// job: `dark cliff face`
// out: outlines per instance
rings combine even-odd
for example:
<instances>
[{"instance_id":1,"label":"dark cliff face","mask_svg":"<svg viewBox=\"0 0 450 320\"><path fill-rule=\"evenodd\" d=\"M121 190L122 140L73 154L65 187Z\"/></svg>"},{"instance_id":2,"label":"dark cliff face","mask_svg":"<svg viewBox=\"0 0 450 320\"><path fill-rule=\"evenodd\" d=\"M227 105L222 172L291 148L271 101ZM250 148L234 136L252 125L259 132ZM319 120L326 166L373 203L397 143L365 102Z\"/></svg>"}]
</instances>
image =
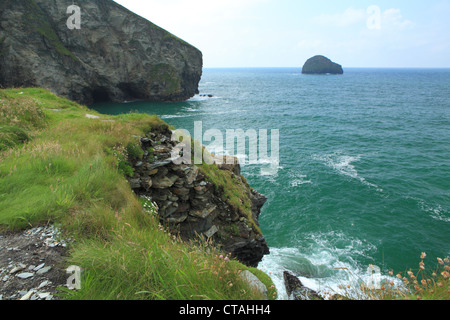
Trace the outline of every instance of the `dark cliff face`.
<instances>
[{"instance_id":1,"label":"dark cliff face","mask_svg":"<svg viewBox=\"0 0 450 320\"><path fill-rule=\"evenodd\" d=\"M187 99L198 93L198 86L202 73L202 53L194 47L157 26L110 0L82 1L78 4L81 9L81 29L69 29L66 23L71 14L67 12L67 8L74 3L70 0L1 0L0 5L0 87L38 86L49 89L56 94L84 104L102 101L110 101L119 102L136 99L162 101L174 101Z\"/></svg>"},{"instance_id":2,"label":"dark cliff face","mask_svg":"<svg viewBox=\"0 0 450 320\"><path fill-rule=\"evenodd\" d=\"M249 266L256 267L265 254L269 254L269 248L259 226L258 220L261 210L267 198L250 187L240 172L240 166L236 157L233 165L223 160L224 164L212 164L210 168L212 174L208 175L202 165L198 166L191 164L174 164L171 158L175 144L171 139L172 133L166 125L159 128L155 128L139 141L144 154L141 159L136 159L132 164L134 168L134 175L128 178L131 187L137 195L149 197L158 204L158 213L161 223L167 227L172 234L179 234L184 240L196 239L202 234L205 239L209 239L226 254L230 253L232 257ZM233 188L233 192L238 192L242 202L237 208L226 192L225 188ZM227 185L220 185L212 178L229 181ZM242 209L247 205L248 212Z\"/></svg>"},{"instance_id":3,"label":"dark cliff face","mask_svg":"<svg viewBox=\"0 0 450 320\"><path fill-rule=\"evenodd\" d=\"M304 74L343 74L342 66L338 64L333 62L329 59L323 56L318 55L307 60L303 67L302 72Z\"/></svg>"}]
</instances>

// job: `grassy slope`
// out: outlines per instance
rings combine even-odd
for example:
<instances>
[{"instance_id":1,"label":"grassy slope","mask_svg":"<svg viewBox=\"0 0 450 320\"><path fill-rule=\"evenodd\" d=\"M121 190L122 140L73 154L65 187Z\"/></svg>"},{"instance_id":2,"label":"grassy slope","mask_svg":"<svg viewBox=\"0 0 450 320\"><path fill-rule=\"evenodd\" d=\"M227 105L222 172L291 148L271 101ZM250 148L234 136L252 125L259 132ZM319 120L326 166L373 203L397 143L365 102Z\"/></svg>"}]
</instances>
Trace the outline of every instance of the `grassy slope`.
<instances>
[{"instance_id":1,"label":"grassy slope","mask_svg":"<svg viewBox=\"0 0 450 320\"><path fill-rule=\"evenodd\" d=\"M22 89L0 90L0 230L15 230L48 223L58 223L66 234L76 240L70 250L70 259L66 262L84 268L82 290L64 296L71 299L261 299L260 295L249 288L238 276L241 271L248 268L237 262L222 258L209 243L186 244L166 233L160 226L153 210L144 210L142 203L132 192L124 176L118 169L121 158L114 150L125 150L129 144L138 143L138 138L153 127L166 125L162 120L153 115L135 114L105 117L75 103L56 96L45 89ZM255 269L251 269L269 288L272 284L270 277ZM101 119L89 119L85 117L86 113L98 115ZM273 287L269 291L270 299L276 295Z\"/></svg>"}]
</instances>

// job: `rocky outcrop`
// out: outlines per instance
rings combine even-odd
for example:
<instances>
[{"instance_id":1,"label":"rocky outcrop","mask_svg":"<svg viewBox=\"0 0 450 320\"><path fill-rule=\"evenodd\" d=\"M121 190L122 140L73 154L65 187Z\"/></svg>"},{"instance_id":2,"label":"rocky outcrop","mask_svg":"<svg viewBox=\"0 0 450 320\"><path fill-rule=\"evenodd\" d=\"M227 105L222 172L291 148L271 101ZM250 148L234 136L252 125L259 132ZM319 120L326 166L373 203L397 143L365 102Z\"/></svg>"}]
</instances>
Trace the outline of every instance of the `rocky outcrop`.
<instances>
[{"instance_id":1,"label":"rocky outcrop","mask_svg":"<svg viewBox=\"0 0 450 320\"><path fill-rule=\"evenodd\" d=\"M137 99L141 100L174 101L187 99L198 93L198 85L202 72L202 55L199 50L168 32L110 0L83 1L79 3L81 11L80 29L69 29L66 22L72 15L66 11L73 4L73 0L1 0L0 5L0 87L43 87L49 89L56 94L84 104L102 101L111 101L118 102Z\"/></svg>"},{"instance_id":2,"label":"rocky outcrop","mask_svg":"<svg viewBox=\"0 0 450 320\"><path fill-rule=\"evenodd\" d=\"M302 69L302 74L343 74L342 66L338 64L333 62L329 59L323 56L319 55L311 58L307 60Z\"/></svg>"},{"instance_id":3,"label":"rocky outcrop","mask_svg":"<svg viewBox=\"0 0 450 320\"><path fill-rule=\"evenodd\" d=\"M184 240L197 239L200 234L206 239L210 239L226 254L230 253L232 257L249 266L256 267L264 255L269 253L269 249L258 225L258 220L261 208L267 199L248 185L245 179L240 173L240 166L236 158L223 164L202 165L186 164L175 164L171 154L176 143L171 140L172 132L167 126L154 129L141 138L141 147L144 152L143 158L133 162L134 176L129 179L130 185L136 194L150 197L158 206L159 220L174 234L179 234ZM239 194L235 198L226 191L232 187L234 192ZM219 181L229 181L226 185Z\"/></svg>"},{"instance_id":4,"label":"rocky outcrop","mask_svg":"<svg viewBox=\"0 0 450 320\"><path fill-rule=\"evenodd\" d=\"M285 270L283 274L286 290L290 301L291 300L325 300L313 290L308 288L304 286L300 280L289 272Z\"/></svg>"}]
</instances>

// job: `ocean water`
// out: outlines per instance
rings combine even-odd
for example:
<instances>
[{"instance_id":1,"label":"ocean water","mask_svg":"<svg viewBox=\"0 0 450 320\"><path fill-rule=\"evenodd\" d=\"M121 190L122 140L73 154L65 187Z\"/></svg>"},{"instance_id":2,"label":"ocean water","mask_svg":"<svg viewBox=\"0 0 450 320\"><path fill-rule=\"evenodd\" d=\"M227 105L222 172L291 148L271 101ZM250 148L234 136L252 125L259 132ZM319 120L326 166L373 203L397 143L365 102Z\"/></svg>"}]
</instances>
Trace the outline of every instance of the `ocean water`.
<instances>
[{"instance_id":1,"label":"ocean water","mask_svg":"<svg viewBox=\"0 0 450 320\"><path fill-rule=\"evenodd\" d=\"M384 275L391 269L395 273L418 268L421 252L427 252L426 268L436 267L436 257L444 258L450 255L450 70L426 69L347 69L343 76L319 75L302 75L299 68L278 68L273 69L205 69L200 85L200 93L211 97L197 96L185 102L168 103L131 102L123 104L97 104L91 107L102 113L115 114L137 111L160 115L168 123L194 133L194 121L201 121L203 130L218 129L226 136L226 129L260 130L267 129L269 137L272 129L279 129L279 163L275 164L277 170L270 175L266 169L275 163L263 162L243 165L243 173L254 188L268 197L260 218L261 227L272 252L260 263L259 268L267 272L275 282L281 299L287 299L281 273L286 270L299 274L304 284L322 293L367 277L367 268L371 264L379 267ZM249 155L239 154L244 164Z\"/></svg>"}]
</instances>

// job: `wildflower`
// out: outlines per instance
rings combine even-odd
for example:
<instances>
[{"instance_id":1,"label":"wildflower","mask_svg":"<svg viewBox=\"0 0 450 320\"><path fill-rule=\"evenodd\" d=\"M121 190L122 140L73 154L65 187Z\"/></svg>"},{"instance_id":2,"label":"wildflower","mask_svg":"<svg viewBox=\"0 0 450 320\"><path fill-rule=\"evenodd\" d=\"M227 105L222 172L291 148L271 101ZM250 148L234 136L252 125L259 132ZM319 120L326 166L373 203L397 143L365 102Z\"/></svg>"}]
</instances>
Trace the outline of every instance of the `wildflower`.
<instances>
[{"instance_id":1,"label":"wildflower","mask_svg":"<svg viewBox=\"0 0 450 320\"><path fill-rule=\"evenodd\" d=\"M422 285L426 286L427 285L427 281L426 280L422 280L421 283Z\"/></svg>"},{"instance_id":2,"label":"wildflower","mask_svg":"<svg viewBox=\"0 0 450 320\"><path fill-rule=\"evenodd\" d=\"M438 263L442 265L444 264L444 262L441 258L437 258Z\"/></svg>"},{"instance_id":3,"label":"wildflower","mask_svg":"<svg viewBox=\"0 0 450 320\"><path fill-rule=\"evenodd\" d=\"M402 279L402 277L400 273L396 275L397 278Z\"/></svg>"},{"instance_id":4,"label":"wildflower","mask_svg":"<svg viewBox=\"0 0 450 320\"><path fill-rule=\"evenodd\" d=\"M449 263L450 261L448 257L444 259L445 264L446 263Z\"/></svg>"},{"instance_id":5,"label":"wildflower","mask_svg":"<svg viewBox=\"0 0 450 320\"><path fill-rule=\"evenodd\" d=\"M446 271L442 272L441 275L445 278L443 279L448 279L450 275L450 274Z\"/></svg>"},{"instance_id":6,"label":"wildflower","mask_svg":"<svg viewBox=\"0 0 450 320\"><path fill-rule=\"evenodd\" d=\"M425 251L424 253L423 251L421 254L421 259L425 259L426 255Z\"/></svg>"},{"instance_id":7,"label":"wildflower","mask_svg":"<svg viewBox=\"0 0 450 320\"><path fill-rule=\"evenodd\" d=\"M436 277L437 275L434 271L432 274L433 277Z\"/></svg>"}]
</instances>

